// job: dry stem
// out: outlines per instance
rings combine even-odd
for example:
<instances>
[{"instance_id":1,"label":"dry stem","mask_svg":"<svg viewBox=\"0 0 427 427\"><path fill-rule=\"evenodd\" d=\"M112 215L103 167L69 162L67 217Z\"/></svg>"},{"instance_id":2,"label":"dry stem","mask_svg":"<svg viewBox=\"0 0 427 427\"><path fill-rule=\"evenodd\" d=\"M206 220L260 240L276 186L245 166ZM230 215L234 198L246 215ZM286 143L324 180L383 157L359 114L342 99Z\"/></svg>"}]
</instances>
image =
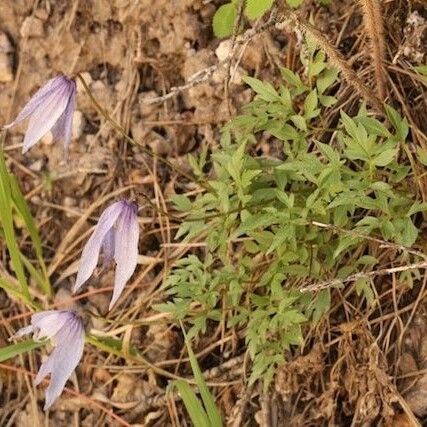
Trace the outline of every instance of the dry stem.
<instances>
[{"instance_id":1,"label":"dry stem","mask_svg":"<svg viewBox=\"0 0 427 427\"><path fill-rule=\"evenodd\" d=\"M384 33L384 27L381 12L380 0L359 0L364 13L364 24L366 32L370 39L371 56L373 61L378 95L381 100L385 100L386 90L386 80L384 65L385 52Z\"/></svg>"}]
</instances>

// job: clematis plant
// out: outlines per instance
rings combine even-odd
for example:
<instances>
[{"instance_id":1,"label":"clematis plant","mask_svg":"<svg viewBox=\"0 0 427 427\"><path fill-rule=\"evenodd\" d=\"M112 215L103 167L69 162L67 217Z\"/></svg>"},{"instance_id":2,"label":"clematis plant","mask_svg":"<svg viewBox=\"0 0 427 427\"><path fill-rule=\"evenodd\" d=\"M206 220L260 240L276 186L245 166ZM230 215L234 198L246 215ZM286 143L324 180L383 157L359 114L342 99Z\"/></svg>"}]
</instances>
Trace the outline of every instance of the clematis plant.
<instances>
[{"instance_id":1,"label":"clematis plant","mask_svg":"<svg viewBox=\"0 0 427 427\"><path fill-rule=\"evenodd\" d=\"M46 390L46 397L44 410L48 409L60 395L64 388L66 383L82 357L84 345L85 335L84 328L82 320L78 314L71 310L51 310L33 314L31 318L31 324L19 330L14 337L20 337L24 335L32 333L35 340L50 339L54 347L48 358L43 362L35 379L35 384L38 385L47 375L51 374L50 383Z\"/></svg>"},{"instance_id":2,"label":"clematis plant","mask_svg":"<svg viewBox=\"0 0 427 427\"><path fill-rule=\"evenodd\" d=\"M22 152L25 153L43 137L48 131L52 132L54 140L62 140L66 152L71 139L73 117L76 101L76 84L74 80L62 75L60 75L49 80L43 87L38 90L18 115L13 122L3 127L6 129L10 128L30 117L29 124L24 139Z\"/></svg>"},{"instance_id":3,"label":"clematis plant","mask_svg":"<svg viewBox=\"0 0 427 427\"><path fill-rule=\"evenodd\" d=\"M102 251L106 261L115 261L116 266L113 295L109 307L110 311L122 293L126 283L135 271L137 265L138 251L139 229L137 215L137 204L132 201L122 200L109 206L101 215L93 233L83 249L74 288L74 292L78 291L89 278L97 266L100 252Z\"/></svg>"}]
</instances>

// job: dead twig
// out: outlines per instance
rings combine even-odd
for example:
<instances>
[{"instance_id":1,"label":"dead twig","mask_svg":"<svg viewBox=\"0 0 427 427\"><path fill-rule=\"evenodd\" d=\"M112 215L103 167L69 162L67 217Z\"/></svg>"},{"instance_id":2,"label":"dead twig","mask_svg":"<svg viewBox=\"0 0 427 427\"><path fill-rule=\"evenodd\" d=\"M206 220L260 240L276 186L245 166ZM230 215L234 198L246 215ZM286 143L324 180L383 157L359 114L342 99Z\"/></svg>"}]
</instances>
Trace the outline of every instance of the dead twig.
<instances>
[{"instance_id":1,"label":"dead twig","mask_svg":"<svg viewBox=\"0 0 427 427\"><path fill-rule=\"evenodd\" d=\"M406 271L418 269L427 269L427 260L422 262L402 266L383 269L373 271L369 272L359 272L349 276L343 279L333 279L333 280L316 283L300 288L300 292L314 292L318 291L332 287L341 285L347 283L356 281L361 278L370 278L378 276L387 275L401 272Z\"/></svg>"},{"instance_id":2,"label":"dead twig","mask_svg":"<svg viewBox=\"0 0 427 427\"><path fill-rule=\"evenodd\" d=\"M387 80L385 74L384 62L385 54L384 31L384 27L381 12L380 0L359 0L364 14L364 26L367 34L370 40L371 55L374 66L378 97L382 100L384 100L386 95L386 82Z\"/></svg>"}]
</instances>

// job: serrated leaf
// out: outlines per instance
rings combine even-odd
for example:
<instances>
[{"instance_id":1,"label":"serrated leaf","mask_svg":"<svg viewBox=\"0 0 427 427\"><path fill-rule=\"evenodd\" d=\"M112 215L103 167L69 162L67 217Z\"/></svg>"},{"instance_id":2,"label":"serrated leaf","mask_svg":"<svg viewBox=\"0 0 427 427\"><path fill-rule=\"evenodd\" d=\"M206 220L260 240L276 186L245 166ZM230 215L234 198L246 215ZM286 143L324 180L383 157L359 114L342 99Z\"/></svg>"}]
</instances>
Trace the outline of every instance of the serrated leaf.
<instances>
[{"instance_id":1,"label":"serrated leaf","mask_svg":"<svg viewBox=\"0 0 427 427\"><path fill-rule=\"evenodd\" d=\"M319 95L319 101L321 105L327 108L332 106L337 102L337 98L333 96L331 96Z\"/></svg>"},{"instance_id":2,"label":"serrated leaf","mask_svg":"<svg viewBox=\"0 0 427 427\"><path fill-rule=\"evenodd\" d=\"M268 102L280 101L280 96L271 84L267 82L263 82L255 78L247 76L245 76L241 79L245 82L264 100Z\"/></svg>"},{"instance_id":3,"label":"serrated leaf","mask_svg":"<svg viewBox=\"0 0 427 427\"><path fill-rule=\"evenodd\" d=\"M379 136L390 137L391 135L389 131L387 129L382 123L375 119L370 117L360 116L359 116L355 118L355 121L362 124L368 132Z\"/></svg>"},{"instance_id":4,"label":"serrated leaf","mask_svg":"<svg viewBox=\"0 0 427 427\"><path fill-rule=\"evenodd\" d=\"M246 6L244 12L246 17L251 20L254 20L261 17L265 13L271 8L274 2L274 0L246 0Z\"/></svg>"},{"instance_id":5,"label":"serrated leaf","mask_svg":"<svg viewBox=\"0 0 427 427\"><path fill-rule=\"evenodd\" d=\"M421 212L426 212L427 210L427 202L423 202L415 201L407 213L406 216L408 216L408 217L416 213Z\"/></svg>"},{"instance_id":6,"label":"serrated leaf","mask_svg":"<svg viewBox=\"0 0 427 427\"><path fill-rule=\"evenodd\" d=\"M321 74L317 79L316 84L318 91L319 94L323 94L336 80L338 76L339 72L337 69L333 68L329 68L325 70Z\"/></svg>"},{"instance_id":7,"label":"serrated leaf","mask_svg":"<svg viewBox=\"0 0 427 427\"><path fill-rule=\"evenodd\" d=\"M413 223L410 218L405 218L404 220L404 224L402 232L402 244L408 247L410 247L414 244L417 239L418 235L418 230Z\"/></svg>"},{"instance_id":8,"label":"serrated leaf","mask_svg":"<svg viewBox=\"0 0 427 427\"><path fill-rule=\"evenodd\" d=\"M318 103L317 89L313 89L307 96L304 102L304 116L306 119L310 119L316 117L318 114L319 110L316 110Z\"/></svg>"},{"instance_id":9,"label":"serrated leaf","mask_svg":"<svg viewBox=\"0 0 427 427\"><path fill-rule=\"evenodd\" d=\"M377 264L378 262L377 258L374 257L369 255L364 255L357 260L356 264L359 265L364 265L373 266Z\"/></svg>"},{"instance_id":10,"label":"serrated leaf","mask_svg":"<svg viewBox=\"0 0 427 427\"><path fill-rule=\"evenodd\" d=\"M192 206L191 200L187 197L188 196L175 194L175 195L170 196L170 198L175 205L178 210L183 211L187 211L191 210Z\"/></svg>"},{"instance_id":11,"label":"serrated leaf","mask_svg":"<svg viewBox=\"0 0 427 427\"><path fill-rule=\"evenodd\" d=\"M232 34L237 12L235 5L233 3L229 3L219 7L215 14L213 18L212 25L215 36L221 38L229 37Z\"/></svg>"},{"instance_id":12,"label":"serrated leaf","mask_svg":"<svg viewBox=\"0 0 427 427\"><path fill-rule=\"evenodd\" d=\"M303 116L297 115L293 115L289 117L290 119L299 130L305 131L307 130L307 126L306 121Z\"/></svg>"},{"instance_id":13,"label":"serrated leaf","mask_svg":"<svg viewBox=\"0 0 427 427\"><path fill-rule=\"evenodd\" d=\"M305 86L298 75L289 69L287 68L283 68L282 67L281 72L283 79L291 85L296 87L297 88L305 87Z\"/></svg>"},{"instance_id":14,"label":"serrated leaf","mask_svg":"<svg viewBox=\"0 0 427 427\"><path fill-rule=\"evenodd\" d=\"M409 130L408 122L406 118L402 118L398 112L395 109L388 105L385 106L385 107L387 115L390 121L397 132L397 137L398 135L399 139L403 141L406 140Z\"/></svg>"},{"instance_id":15,"label":"serrated leaf","mask_svg":"<svg viewBox=\"0 0 427 427\"><path fill-rule=\"evenodd\" d=\"M387 165L392 162L395 158L397 153L397 149L387 149L382 152L371 161L377 166L383 167Z\"/></svg>"},{"instance_id":16,"label":"serrated leaf","mask_svg":"<svg viewBox=\"0 0 427 427\"><path fill-rule=\"evenodd\" d=\"M417 159L425 166L427 166L427 150L421 147L417 147L416 156L417 154Z\"/></svg>"},{"instance_id":17,"label":"serrated leaf","mask_svg":"<svg viewBox=\"0 0 427 427\"><path fill-rule=\"evenodd\" d=\"M373 291L371 282L369 278L365 277L360 277L355 283L355 287L357 295L363 295L366 299L369 305L372 305L375 300L375 295Z\"/></svg>"},{"instance_id":18,"label":"serrated leaf","mask_svg":"<svg viewBox=\"0 0 427 427\"><path fill-rule=\"evenodd\" d=\"M313 311L312 318L313 322L317 323L320 319L330 308L331 299L330 296L330 290L328 289L322 289L317 295L313 305Z\"/></svg>"}]
</instances>

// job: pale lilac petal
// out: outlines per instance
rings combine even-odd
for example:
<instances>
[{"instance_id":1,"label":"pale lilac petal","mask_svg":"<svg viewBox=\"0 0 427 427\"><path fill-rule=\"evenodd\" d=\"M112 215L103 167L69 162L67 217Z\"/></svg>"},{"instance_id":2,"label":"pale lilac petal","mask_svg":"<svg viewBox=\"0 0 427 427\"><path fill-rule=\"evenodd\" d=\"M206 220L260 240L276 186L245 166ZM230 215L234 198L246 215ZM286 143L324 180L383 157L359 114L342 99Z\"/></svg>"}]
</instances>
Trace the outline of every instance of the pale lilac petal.
<instances>
[{"instance_id":1,"label":"pale lilac petal","mask_svg":"<svg viewBox=\"0 0 427 427\"><path fill-rule=\"evenodd\" d=\"M84 330L83 325L79 317L74 314L74 317L70 320L58 332L54 338L55 344L55 348L41 367L35 380L37 386L47 375L51 374L50 383L46 391L46 397L44 410L47 410L60 395L62 392L68 379L71 375L82 357L84 345Z\"/></svg>"},{"instance_id":2,"label":"pale lilac petal","mask_svg":"<svg viewBox=\"0 0 427 427\"><path fill-rule=\"evenodd\" d=\"M126 283L130 278L134 272L137 266L138 250L139 230L137 214L137 208L136 204L123 201L126 205L117 221L115 233L115 251L114 256L116 263L116 267L114 287L112 299L109 306L110 311L122 293Z\"/></svg>"},{"instance_id":3,"label":"pale lilac petal","mask_svg":"<svg viewBox=\"0 0 427 427\"><path fill-rule=\"evenodd\" d=\"M51 129L59 118L63 113L68 103L70 94L69 86L67 85L55 91L49 96L33 111L24 139L22 152L25 153L42 137Z\"/></svg>"},{"instance_id":4,"label":"pale lilac petal","mask_svg":"<svg viewBox=\"0 0 427 427\"><path fill-rule=\"evenodd\" d=\"M61 75L51 79L42 87L36 92L30 100L24 107L15 119L14 121L9 124L4 126L5 130L15 125L29 117L38 107L49 96L60 87L64 85L67 81L66 77Z\"/></svg>"},{"instance_id":5,"label":"pale lilac petal","mask_svg":"<svg viewBox=\"0 0 427 427\"><path fill-rule=\"evenodd\" d=\"M93 233L83 249L81 257L76 281L73 292L75 292L89 279L97 265L99 257L99 253L106 235L114 225L122 210L122 206L121 202L116 202L107 208L101 215Z\"/></svg>"},{"instance_id":6,"label":"pale lilac petal","mask_svg":"<svg viewBox=\"0 0 427 427\"><path fill-rule=\"evenodd\" d=\"M34 332L34 330L33 325L29 325L29 326L21 328L11 337L10 336L9 341L13 340L14 338L18 338L29 334Z\"/></svg>"},{"instance_id":7,"label":"pale lilac petal","mask_svg":"<svg viewBox=\"0 0 427 427\"><path fill-rule=\"evenodd\" d=\"M64 111L55 124L52 129L53 140L60 140L63 142L65 151L67 154L69 144L71 140L72 132L73 114L76 107L76 85L74 81L70 81L70 86L71 94L69 97L68 103Z\"/></svg>"},{"instance_id":8,"label":"pale lilac petal","mask_svg":"<svg viewBox=\"0 0 427 427\"><path fill-rule=\"evenodd\" d=\"M102 251L104 259L104 264L108 264L110 262L114 259L115 237L115 232L114 228L111 228L107 233L104 238L102 245Z\"/></svg>"},{"instance_id":9,"label":"pale lilac petal","mask_svg":"<svg viewBox=\"0 0 427 427\"><path fill-rule=\"evenodd\" d=\"M73 319L74 313L67 310L59 311L55 310L51 310L33 314L31 320L32 325L34 329L34 338L37 340L45 338L49 338L52 339L64 325L68 322Z\"/></svg>"}]
</instances>

